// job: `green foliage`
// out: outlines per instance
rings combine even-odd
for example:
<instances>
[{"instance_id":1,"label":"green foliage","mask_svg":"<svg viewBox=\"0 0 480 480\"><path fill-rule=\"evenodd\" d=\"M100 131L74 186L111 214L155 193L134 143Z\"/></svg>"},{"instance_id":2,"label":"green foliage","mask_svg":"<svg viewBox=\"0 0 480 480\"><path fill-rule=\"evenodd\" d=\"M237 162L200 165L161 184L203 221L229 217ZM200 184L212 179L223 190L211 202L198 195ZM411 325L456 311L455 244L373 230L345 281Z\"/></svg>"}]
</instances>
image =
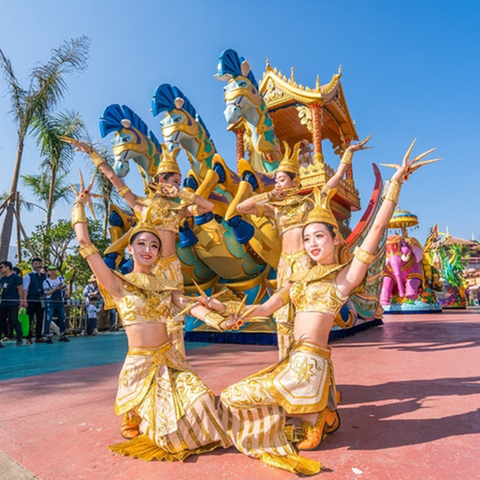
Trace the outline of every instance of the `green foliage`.
<instances>
[{"instance_id":1,"label":"green foliage","mask_svg":"<svg viewBox=\"0 0 480 480\"><path fill-rule=\"evenodd\" d=\"M66 220L62 219L47 228L45 222L36 226L30 237L30 241L37 256L43 259L45 265L52 264L58 266L61 273L68 281L71 288L74 283L83 289L91 275L91 271L86 261L78 252L79 247L75 239L75 234L70 222ZM103 234L103 230L101 222L96 220L88 220L88 226L91 239L98 249L101 255L108 246L110 242ZM23 254L29 259L30 254L25 244L22 243Z\"/></svg>"}]
</instances>

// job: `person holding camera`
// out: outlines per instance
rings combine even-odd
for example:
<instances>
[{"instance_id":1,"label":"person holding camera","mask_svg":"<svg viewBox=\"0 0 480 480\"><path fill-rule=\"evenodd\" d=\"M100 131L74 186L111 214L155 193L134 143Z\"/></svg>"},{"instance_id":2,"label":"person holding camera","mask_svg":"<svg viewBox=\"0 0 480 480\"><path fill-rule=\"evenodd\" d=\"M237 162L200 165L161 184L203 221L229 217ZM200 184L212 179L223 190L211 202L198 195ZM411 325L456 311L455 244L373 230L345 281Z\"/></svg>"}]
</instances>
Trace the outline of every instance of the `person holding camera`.
<instances>
[{"instance_id":1,"label":"person holding camera","mask_svg":"<svg viewBox=\"0 0 480 480\"><path fill-rule=\"evenodd\" d=\"M46 312L45 327L46 343L53 344L52 335L50 332L50 327L53 317L56 317L56 323L60 330L59 341L67 342L71 341L65 336L66 324L66 315L64 305L64 299L67 293L67 289L65 285L64 279L61 275L57 277L57 267L51 264L47 269L47 277L43 283L43 289L46 296Z\"/></svg>"},{"instance_id":2,"label":"person holding camera","mask_svg":"<svg viewBox=\"0 0 480 480\"><path fill-rule=\"evenodd\" d=\"M42 260L39 258L33 258L31 263L33 271L24 276L22 289L23 291L22 301L19 308L27 308L27 312L30 326L27 338L27 343L32 344L33 330L35 324L35 342L45 342L43 335L43 328L45 308L45 297L43 289L43 282L47 279L46 274L42 272Z\"/></svg>"}]
</instances>

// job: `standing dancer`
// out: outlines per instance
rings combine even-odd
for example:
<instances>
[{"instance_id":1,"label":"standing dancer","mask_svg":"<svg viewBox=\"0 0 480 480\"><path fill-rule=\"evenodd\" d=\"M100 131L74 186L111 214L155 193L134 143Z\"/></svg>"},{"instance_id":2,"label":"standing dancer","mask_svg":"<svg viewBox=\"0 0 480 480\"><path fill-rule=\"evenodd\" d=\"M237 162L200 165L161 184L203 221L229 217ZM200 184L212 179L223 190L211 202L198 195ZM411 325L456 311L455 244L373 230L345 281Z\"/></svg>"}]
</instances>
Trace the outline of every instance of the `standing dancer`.
<instances>
[{"instance_id":1,"label":"standing dancer","mask_svg":"<svg viewBox=\"0 0 480 480\"><path fill-rule=\"evenodd\" d=\"M289 277L296 272L308 270L312 265L311 259L307 254L303 245L302 230L308 214L312 207L312 203L308 196L298 194L299 178L298 154L301 143L295 145L292 156L289 146L285 142L285 154L275 174L275 190L255 196L240 203L237 207L238 212L245 214L252 214L258 216L268 216L274 218L278 230L282 240L282 250L277 270L277 287L282 286ZM293 341L293 330L294 308L290 303L278 310L275 314L279 352L279 359L283 359ZM367 137L361 142L347 147L335 174L325 185L322 191L326 193L337 186L347 170L348 166L352 164L353 152L370 148L365 146L371 137Z\"/></svg>"},{"instance_id":2,"label":"standing dancer","mask_svg":"<svg viewBox=\"0 0 480 480\"><path fill-rule=\"evenodd\" d=\"M176 238L179 231L181 220L189 216L195 216L210 212L213 208L213 204L207 200L185 189L179 190L181 182L181 171L176 160L180 149L175 149L170 153L162 143L162 160L152 181L149 185L150 192L147 197L139 197L132 192L98 153L89 145L84 142L66 137L62 137L63 140L74 145L78 150L88 154L97 168L106 176L118 192L135 212L142 214L151 207L153 221L156 226L162 242L162 248L159 274L163 274L167 278L183 286L183 278L180 261L176 252ZM185 357L185 350L183 333L184 317L180 316L173 320L166 321L170 339L178 351ZM124 249L127 244L127 235L117 241L119 249ZM182 203L175 202L174 198L180 198ZM175 306L171 314L176 315Z\"/></svg>"},{"instance_id":3,"label":"standing dancer","mask_svg":"<svg viewBox=\"0 0 480 480\"><path fill-rule=\"evenodd\" d=\"M118 415L126 414L130 419L130 426L139 428L140 434L128 442L108 447L114 452L146 460L160 459L181 461L191 455L210 451L220 446L228 447L230 443L222 428L214 406L214 395L195 373L185 359L170 342L165 324L171 316L170 310L172 302L179 309L189 308L190 313L217 328L230 328L230 323L217 313L182 296L177 283L153 274L152 270L162 248L162 241L157 228L152 222L149 209L131 232L128 247L134 261L133 273L124 275L109 269L90 240L85 212L85 204L91 201L90 185L86 190L81 180L81 187L72 210L72 222L80 248L79 252L86 259L100 286L106 309L116 307L127 334L129 349L120 377L115 410Z\"/></svg>"},{"instance_id":4,"label":"standing dancer","mask_svg":"<svg viewBox=\"0 0 480 480\"><path fill-rule=\"evenodd\" d=\"M354 289L360 285L367 271L368 265L376 258L374 254L397 204L402 184L414 170L437 159L420 162L431 150L409 161L409 157L415 141L405 155L402 165L390 165L397 170L385 187L383 203L369 232L352 257L338 229L337 223L329 205L335 191L331 190L323 199L319 190L315 190L315 206L309 213L303 229L303 239L305 250L316 265L309 270L297 272L265 303L245 315L247 319L253 316L265 317L292 301L296 308L294 323L294 341L285 358L276 364L255 374L223 391L221 397L220 416L232 441L239 450L270 465L296 473L313 474L320 472L321 463L298 455L284 433L285 415L296 415L302 419L303 438L297 445L298 450L309 450L317 448L327 430L331 432L337 429L340 423L336 407L337 402L333 368L328 340L335 316Z\"/></svg>"}]
</instances>

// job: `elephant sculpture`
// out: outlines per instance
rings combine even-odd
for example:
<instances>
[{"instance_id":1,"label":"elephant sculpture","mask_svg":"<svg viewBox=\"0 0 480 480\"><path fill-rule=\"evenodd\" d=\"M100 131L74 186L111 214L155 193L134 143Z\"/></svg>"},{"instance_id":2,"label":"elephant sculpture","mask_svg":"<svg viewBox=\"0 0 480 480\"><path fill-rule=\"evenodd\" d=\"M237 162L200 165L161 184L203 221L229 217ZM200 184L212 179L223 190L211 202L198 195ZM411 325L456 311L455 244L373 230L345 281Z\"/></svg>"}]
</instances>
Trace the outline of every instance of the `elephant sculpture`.
<instances>
[{"instance_id":1,"label":"elephant sculpture","mask_svg":"<svg viewBox=\"0 0 480 480\"><path fill-rule=\"evenodd\" d=\"M388 236L386 250L386 261L380 299L381 305L390 305L390 296L397 294L401 297L411 300L417 299L419 292L419 287L421 287L424 281L424 275L422 266L423 250L422 246L415 238L398 235Z\"/></svg>"}]
</instances>

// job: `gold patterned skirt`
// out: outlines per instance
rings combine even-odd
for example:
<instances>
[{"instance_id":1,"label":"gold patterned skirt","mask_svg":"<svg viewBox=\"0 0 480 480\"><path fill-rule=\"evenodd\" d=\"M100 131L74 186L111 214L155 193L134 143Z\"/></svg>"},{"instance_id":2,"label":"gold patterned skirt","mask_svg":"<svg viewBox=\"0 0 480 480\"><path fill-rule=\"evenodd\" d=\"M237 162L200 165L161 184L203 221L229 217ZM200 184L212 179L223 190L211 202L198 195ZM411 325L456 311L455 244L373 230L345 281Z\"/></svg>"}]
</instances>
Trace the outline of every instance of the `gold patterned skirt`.
<instances>
[{"instance_id":1,"label":"gold patterned skirt","mask_svg":"<svg viewBox=\"0 0 480 480\"><path fill-rule=\"evenodd\" d=\"M285 435L285 418L287 414L294 414L322 412L326 407L333 411L337 405L333 367L330 357L330 348L324 348L305 342L294 342L287 356L276 364L253 375L229 387L222 392L219 414L227 434L238 450L247 455L260 459L270 465L288 470L294 473L313 474L321 470L321 463L297 455L295 450Z\"/></svg>"},{"instance_id":2,"label":"gold patterned skirt","mask_svg":"<svg viewBox=\"0 0 480 480\"><path fill-rule=\"evenodd\" d=\"M293 304L291 302L275 312L274 316L277 327L277 336L280 360L285 357L293 341L293 324L295 313ZM280 258L277 270L277 288L281 288L290 277L296 272L310 269L313 263L305 250L292 254L287 254L282 252Z\"/></svg>"},{"instance_id":3,"label":"gold patterned skirt","mask_svg":"<svg viewBox=\"0 0 480 480\"><path fill-rule=\"evenodd\" d=\"M219 447L227 447L231 445L222 427L214 405L214 395L195 373L187 362L171 344L168 342L156 348L130 348L120 375L115 410L117 416L133 411L141 420L139 428L141 434L133 440L109 446L110 450L120 454L146 460L155 460L182 461L190 455L207 452Z\"/></svg>"}]
</instances>

